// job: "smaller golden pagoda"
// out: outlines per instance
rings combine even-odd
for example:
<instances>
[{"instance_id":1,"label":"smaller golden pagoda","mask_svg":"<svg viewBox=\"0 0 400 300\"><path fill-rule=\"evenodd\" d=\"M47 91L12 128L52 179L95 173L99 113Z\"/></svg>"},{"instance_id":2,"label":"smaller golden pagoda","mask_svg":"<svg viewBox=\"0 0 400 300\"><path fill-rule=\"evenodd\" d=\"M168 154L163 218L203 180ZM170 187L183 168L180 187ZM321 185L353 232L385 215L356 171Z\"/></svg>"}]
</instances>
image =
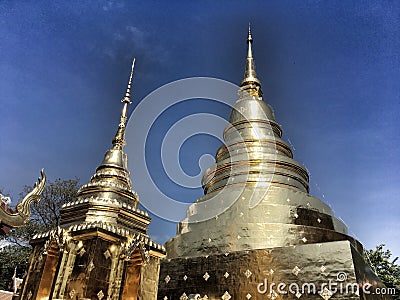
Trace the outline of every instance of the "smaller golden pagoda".
<instances>
[{"instance_id":1,"label":"smaller golden pagoda","mask_svg":"<svg viewBox=\"0 0 400 300\"><path fill-rule=\"evenodd\" d=\"M157 292L160 258L165 257L165 248L151 240L146 232L151 219L147 212L138 208L139 198L136 192L131 189L130 173L127 167L127 156L123 150L125 143L125 132L132 80L134 60L125 97L122 99L123 107L117 132L112 142L113 146L106 153L103 161L97 168L89 183L82 186L78 192L76 201L70 202L62 206L60 226L52 231L37 235L30 241L33 248L29 261L28 271L21 290L20 299L28 300L61 299L72 299L76 300L95 299L99 300L136 299L152 300L157 298Z\"/></svg>"}]
</instances>

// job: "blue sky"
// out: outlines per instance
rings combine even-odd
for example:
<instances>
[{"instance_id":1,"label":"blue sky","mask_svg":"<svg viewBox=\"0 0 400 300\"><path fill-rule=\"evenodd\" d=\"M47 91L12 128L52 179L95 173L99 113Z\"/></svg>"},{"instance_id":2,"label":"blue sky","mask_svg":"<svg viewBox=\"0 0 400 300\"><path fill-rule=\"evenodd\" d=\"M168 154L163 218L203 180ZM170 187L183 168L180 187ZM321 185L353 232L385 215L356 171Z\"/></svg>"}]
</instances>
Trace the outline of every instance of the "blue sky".
<instances>
[{"instance_id":1,"label":"blue sky","mask_svg":"<svg viewBox=\"0 0 400 300\"><path fill-rule=\"evenodd\" d=\"M87 182L109 147L117 126L121 106L118 100L123 97L132 57L138 58L134 78L133 108L148 94L167 83L183 78L201 76L216 77L239 85L242 78L246 51L245 41L248 21L252 23L257 72L262 82L265 99L274 108L277 119L284 129L284 139L294 147L295 158L307 167L311 175L311 193L330 204L349 227L350 234L356 237L368 248L384 242L396 255L400 255L400 184L399 159L400 63L398 50L400 46L400 4L396 1L204 1L198 2L114 1L1 1L0 6L0 173L0 186L12 195L15 202L24 184L32 184L43 166L50 179L79 177L82 183ZM203 194L200 188L184 189L175 185L163 174L159 156L162 137L170 125L189 114L205 112L227 118L230 107L200 99L183 103L166 111L153 127L153 141L146 151L150 169L162 192L183 202L192 202ZM210 158L198 161L206 153L214 155L220 143L216 137L199 135L186 140L179 154L183 170L193 176L211 164ZM175 224L154 217L149 232L156 240L163 242L175 234ZM139 184L141 175L130 162L133 186L140 193L147 188ZM138 117L137 123L139 129L142 120ZM222 134L223 127L215 129Z\"/></svg>"}]
</instances>

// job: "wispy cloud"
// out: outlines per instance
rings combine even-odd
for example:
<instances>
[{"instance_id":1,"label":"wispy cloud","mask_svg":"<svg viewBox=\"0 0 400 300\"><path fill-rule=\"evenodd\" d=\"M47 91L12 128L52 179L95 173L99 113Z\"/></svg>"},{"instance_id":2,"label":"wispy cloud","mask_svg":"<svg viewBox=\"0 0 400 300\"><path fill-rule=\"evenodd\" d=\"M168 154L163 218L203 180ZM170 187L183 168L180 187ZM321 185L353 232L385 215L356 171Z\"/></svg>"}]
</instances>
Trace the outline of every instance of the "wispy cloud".
<instances>
[{"instance_id":1,"label":"wispy cloud","mask_svg":"<svg viewBox=\"0 0 400 300\"><path fill-rule=\"evenodd\" d=\"M143 46L146 44L144 43L145 35L146 35L145 32L134 26L129 25L129 26L126 27L126 31L130 34L131 38L136 41L139 45Z\"/></svg>"},{"instance_id":2,"label":"wispy cloud","mask_svg":"<svg viewBox=\"0 0 400 300\"><path fill-rule=\"evenodd\" d=\"M132 49L136 56L142 56L147 61L159 63L162 63L168 60L169 54L168 50L158 42L155 32L148 31L132 25L128 25L122 30L120 30L113 33L111 45L104 49L103 53L110 58L114 60L121 56L119 55L127 49Z\"/></svg>"},{"instance_id":3,"label":"wispy cloud","mask_svg":"<svg viewBox=\"0 0 400 300\"><path fill-rule=\"evenodd\" d=\"M108 0L110 1L106 1L104 5L102 7L103 11L109 11L115 8L122 8L124 7L124 3L121 1L114 1Z\"/></svg>"}]
</instances>

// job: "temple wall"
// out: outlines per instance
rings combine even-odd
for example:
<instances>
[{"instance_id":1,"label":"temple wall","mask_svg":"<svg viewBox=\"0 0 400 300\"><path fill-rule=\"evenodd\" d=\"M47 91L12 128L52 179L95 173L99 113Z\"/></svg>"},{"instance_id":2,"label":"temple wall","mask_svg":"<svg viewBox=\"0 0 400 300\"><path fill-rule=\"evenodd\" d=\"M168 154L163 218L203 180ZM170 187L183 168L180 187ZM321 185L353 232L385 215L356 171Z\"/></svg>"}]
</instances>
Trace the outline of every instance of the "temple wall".
<instances>
[{"instance_id":1,"label":"temple wall","mask_svg":"<svg viewBox=\"0 0 400 300\"><path fill-rule=\"evenodd\" d=\"M138 295L140 300L157 300L157 295L159 278L160 264L160 259L157 257L150 257L149 261L146 265L142 266L140 282L139 291Z\"/></svg>"}]
</instances>

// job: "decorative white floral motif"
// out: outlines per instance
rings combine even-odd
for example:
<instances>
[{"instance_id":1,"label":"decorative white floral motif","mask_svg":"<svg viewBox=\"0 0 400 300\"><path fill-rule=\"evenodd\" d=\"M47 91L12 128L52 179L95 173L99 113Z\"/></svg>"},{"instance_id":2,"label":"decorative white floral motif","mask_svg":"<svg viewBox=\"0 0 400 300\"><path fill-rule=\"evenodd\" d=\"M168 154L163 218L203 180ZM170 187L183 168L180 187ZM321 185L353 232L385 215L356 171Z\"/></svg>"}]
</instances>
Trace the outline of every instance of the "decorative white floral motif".
<instances>
[{"instance_id":1,"label":"decorative white floral motif","mask_svg":"<svg viewBox=\"0 0 400 300\"><path fill-rule=\"evenodd\" d=\"M94 261L91 261L88 266L89 273L90 272L91 272L95 267L94 263L92 262Z\"/></svg>"},{"instance_id":2,"label":"decorative white floral motif","mask_svg":"<svg viewBox=\"0 0 400 300\"><path fill-rule=\"evenodd\" d=\"M272 269L270 269L269 273L271 276L274 272L274 270Z\"/></svg>"},{"instance_id":3,"label":"decorative white floral motif","mask_svg":"<svg viewBox=\"0 0 400 300\"><path fill-rule=\"evenodd\" d=\"M164 280L166 283L167 285L171 279L169 275L167 275Z\"/></svg>"},{"instance_id":4,"label":"decorative white floral motif","mask_svg":"<svg viewBox=\"0 0 400 300\"><path fill-rule=\"evenodd\" d=\"M221 299L224 300L228 300L232 298L230 294L226 291L222 296Z\"/></svg>"},{"instance_id":5,"label":"decorative white floral motif","mask_svg":"<svg viewBox=\"0 0 400 300\"><path fill-rule=\"evenodd\" d=\"M189 299L185 293L183 293L180 298L180 300L188 300Z\"/></svg>"},{"instance_id":6,"label":"decorative white floral motif","mask_svg":"<svg viewBox=\"0 0 400 300\"><path fill-rule=\"evenodd\" d=\"M252 274L252 272L248 269L247 269L244 274L245 274L245 275L248 279Z\"/></svg>"},{"instance_id":7,"label":"decorative white floral motif","mask_svg":"<svg viewBox=\"0 0 400 300\"><path fill-rule=\"evenodd\" d=\"M323 291L319 293L321 297L325 300L327 300L331 298L333 294L326 286Z\"/></svg>"},{"instance_id":8,"label":"decorative white floral motif","mask_svg":"<svg viewBox=\"0 0 400 300\"><path fill-rule=\"evenodd\" d=\"M104 294L102 290L100 290L97 294L98 299L101 300L103 299L105 295Z\"/></svg>"},{"instance_id":9,"label":"decorative white floral motif","mask_svg":"<svg viewBox=\"0 0 400 300\"><path fill-rule=\"evenodd\" d=\"M106 259L109 259L111 256L111 254L109 250L108 249L103 253Z\"/></svg>"},{"instance_id":10,"label":"decorative white floral motif","mask_svg":"<svg viewBox=\"0 0 400 300\"><path fill-rule=\"evenodd\" d=\"M296 266L292 269L292 273L297 276L298 274L301 270L298 266Z\"/></svg>"},{"instance_id":11,"label":"decorative white floral motif","mask_svg":"<svg viewBox=\"0 0 400 300\"><path fill-rule=\"evenodd\" d=\"M79 254L80 258L81 257L86 253L86 250L82 247L78 254Z\"/></svg>"},{"instance_id":12,"label":"decorative white floral motif","mask_svg":"<svg viewBox=\"0 0 400 300\"><path fill-rule=\"evenodd\" d=\"M210 277L210 276L207 271L203 276L203 277L205 280L206 282Z\"/></svg>"}]
</instances>

